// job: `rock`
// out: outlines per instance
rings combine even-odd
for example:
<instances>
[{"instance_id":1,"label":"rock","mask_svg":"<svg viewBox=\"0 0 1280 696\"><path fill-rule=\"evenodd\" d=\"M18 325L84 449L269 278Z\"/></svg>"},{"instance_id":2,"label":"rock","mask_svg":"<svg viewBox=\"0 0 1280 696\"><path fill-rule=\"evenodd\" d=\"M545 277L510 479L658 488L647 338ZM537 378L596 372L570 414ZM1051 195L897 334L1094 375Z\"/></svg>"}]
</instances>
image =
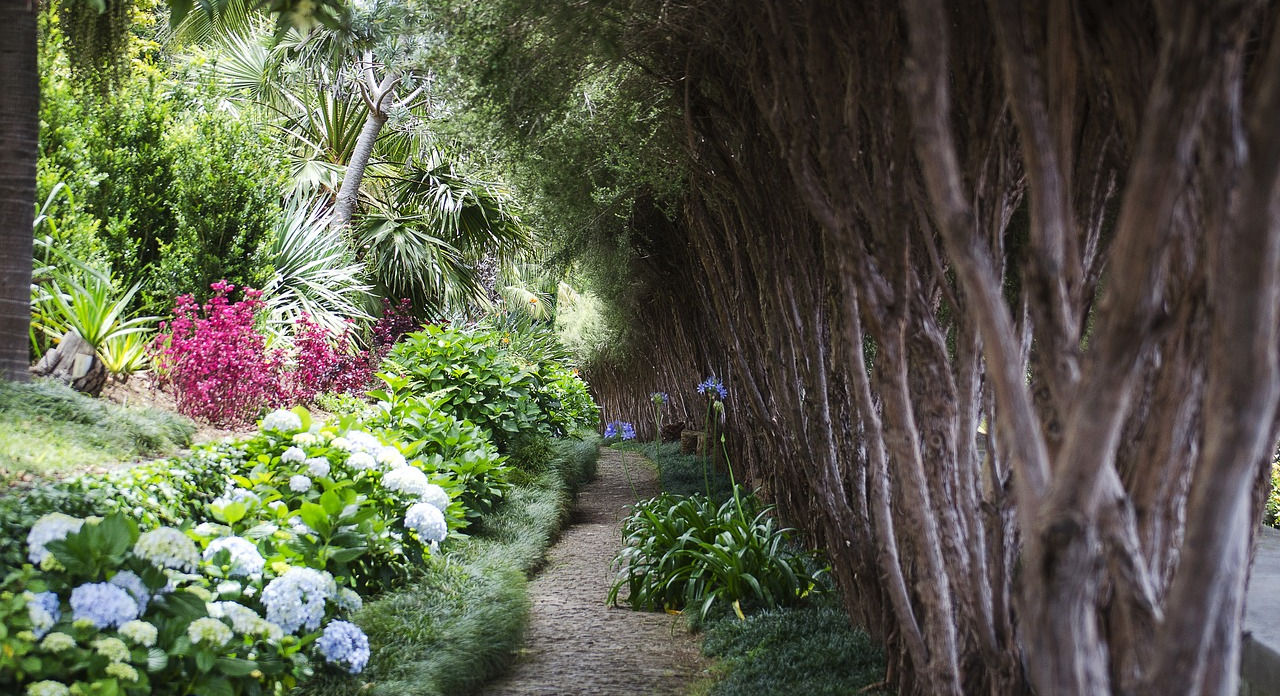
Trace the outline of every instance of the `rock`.
<instances>
[{"instance_id":1,"label":"rock","mask_svg":"<svg viewBox=\"0 0 1280 696\"><path fill-rule=\"evenodd\" d=\"M31 371L38 376L50 376L70 386L76 390L96 397L100 394L107 377L107 371L92 347L72 329L64 334L56 347L49 350Z\"/></svg>"},{"instance_id":2,"label":"rock","mask_svg":"<svg viewBox=\"0 0 1280 696\"><path fill-rule=\"evenodd\" d=\"M682 454L700 454L702 453L706 435L704 431L684 430L680 433L681 451Z\"/></svg>"},{"instance_id":3,"label":"rock","mask_svg":"<svg viewBox=\"0 0 1280 696\"><path fill-rule=\"evenodd\" d=\"M684 423L676 422L663 425L661 432L661 440L664 442L677 442L682 440L682 434L686 427Z\"/></svg>"}]
</instances>

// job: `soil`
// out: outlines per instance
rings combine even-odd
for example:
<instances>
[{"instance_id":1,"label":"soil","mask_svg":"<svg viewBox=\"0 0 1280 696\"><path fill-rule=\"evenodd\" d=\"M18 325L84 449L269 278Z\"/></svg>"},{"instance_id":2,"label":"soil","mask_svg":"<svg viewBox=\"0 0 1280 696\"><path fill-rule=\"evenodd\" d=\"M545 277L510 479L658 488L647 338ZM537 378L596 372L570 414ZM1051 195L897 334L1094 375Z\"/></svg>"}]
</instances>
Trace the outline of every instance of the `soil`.
<instances>
[{"instance_id":1,"label":"soil","mask_svg":"<svg viewBox=\"0 0 1280 696\"><path fill-rule=\"evenodd\" d=\"M125 406L156 408L177 414L178 410L173 395L155 385L151 373L143 373L132 376L127 382L122 383L114 379L108 379L100 397ZM229 438L238 439L250 437L257 433L256 428L252 425L236 429L219 428L195 419L196 430L193 436L192 444L200 444Z\"/></svg>"},{"instance_id":2,"label":"soil","mask_svg":"<svg viewBox=\"0 0 1280 696\"><path fill-rule=\"evenodd\" d=\"M681 617L608 606L604 602L614 577L609 565L621 546L620 524L637 495L643 500L660 492L653 465L638 454L603 449L599 462L597 479L580 493L570 525L550 550L547 565L531 584L533 611L522 654L510 673L484 693L494 696L563 695L573 694L614 695L681 694L705 672L696 641L689 633ZM635 486L635 494L627 480L628 471Z\"/></svg>"}]
</instances>

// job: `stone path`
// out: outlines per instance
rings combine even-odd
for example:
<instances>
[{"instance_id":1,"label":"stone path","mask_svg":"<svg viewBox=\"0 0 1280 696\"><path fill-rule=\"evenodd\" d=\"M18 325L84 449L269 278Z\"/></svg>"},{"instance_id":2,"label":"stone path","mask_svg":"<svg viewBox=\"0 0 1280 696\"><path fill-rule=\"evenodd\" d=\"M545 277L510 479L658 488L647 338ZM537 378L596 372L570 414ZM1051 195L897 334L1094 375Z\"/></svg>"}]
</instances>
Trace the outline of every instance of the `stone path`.
<instances>
[{"instance_id":1,"label":"stone path","mask_svg":"<svg viewBox=\"0 0 1280 696\"><path fill-rule=\"evenodd\" d=\"M609 564L621 545L620 522L635 499L624 472L625 464L641 499L655 495L659 490L652 464L637 454L602 449L597 478L580 493L570 525L549 552L547 565L531 585L533 610L522 656L506 677L483 692L492 696L569 695L614 695L681 694L703 670L696 641L673 616L605 606L605 599L613 577Z\"/></svg>"}]
</instances>

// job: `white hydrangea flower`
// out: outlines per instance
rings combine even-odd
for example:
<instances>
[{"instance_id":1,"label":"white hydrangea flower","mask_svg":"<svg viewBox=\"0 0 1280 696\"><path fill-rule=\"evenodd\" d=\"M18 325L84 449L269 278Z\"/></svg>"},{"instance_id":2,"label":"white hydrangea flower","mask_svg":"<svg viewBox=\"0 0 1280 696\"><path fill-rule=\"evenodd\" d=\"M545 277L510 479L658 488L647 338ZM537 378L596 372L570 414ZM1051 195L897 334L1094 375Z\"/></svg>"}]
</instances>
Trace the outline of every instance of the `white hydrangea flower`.
<instances>
[{"instance_id":1,"label":"white hydrangea flower","mask_svg":"<svg viewBox=\"0 0 1280 696\"><path fill-rule=\"evenodd\" d=\"M38 593L27 592L23 594L28 611L28 617L32 624L32 631L36 638L40 638L50 631L61 617L61 607L59 597L53 592L46 591Z\"/></svg>"},{"instance_id":2,"label":"white hydrangea flower","mask_svg":"<svg viewBox=\"0 0 1280 696\"><path fill-rule=\"evenodd\" d=\"M200 553L194 541L181 531L171 527L161 527L141 534L133 549L134 554L158 567L193 572L200 561Z\"/></svg>"},{"instance_id":3,"label":"white hydrangea flower","mask_svg":"<svg viewBox=\"0 0 1280 696\"><path fill-rule=\"evenodd\" d=\"M221 647L233 638L233 630L217 619L209 617L203 617L192 622L187 629L187 636L193 644L204 643L213 647Z\"/></svg>"},{"instance_id":4,"label":"white hydrangea flower","mask_svg":"<svg viewBox=\"0 0 1280 696\"><path fill-rule=\"evenodd\" d=\"M406 512L404 522L406 527L415 531L424 542L436 542L443 541L447 534L447 524L440 509L432 504L424 502L419 502L410 506Z\"/></svg>"},{"instance_id":5,"label":"white hydrangea flower","mask_svg":"<svg viewBox=\"0 0 1280 696\"><path fill-rule=\"evenodd\" d=\"M311 479L304 475L295 475L290 477L288 486L293 492L300 493L304 493L310 490L312 486Z\"/></svg>"},{"instance_id":6,"label":"white hydrangea flower","mask_svg":"<svg viewBox=\"0 0 1280 696\"><path fill-rule=\"evenodd\" d=\"M295 434L292 438L293 442L304 447L311 446L317 444L320 438L314 433L310 432L302 432Z\"/></svg>"},{"instance_id":7,"label":"white hydrangea flower","mask_svg":"<svg viewBox=\"0 0 1280 696\"><path fill-rule=\"evenodd\" d=\"M106 657L112 662L123 662L128 660L130 656L130 651L127 645L118 638L112 637L107 637L94 640L91 644L97 654Z\"/></svg>"},{"instance_id":8,"label":"white hydrangea flower","mask_svg":"<svg viewBox=\"0 0 1280 696\"><path fill-rule=\"evenodd\" d=\"M293 433L302 429L302 422L300 416L290 411L282 410L275 410L268 414L263 420L261 426L261 432L267 432L274 431L279 433L286 434Z\"/></svg>"},{"instance_id":9,"label":"white hydrangea flower","mask_svg":"<svg viewBox=\"0 0 1280 696\"><path fill-rule=\"evenodd\" d=\"M450 497L446 491L438 485L434 484L428 484L426 488L420 495L422 501L435 507L443 513L448 507L450 503Z\"/></svg>"},{"instance_id":10,"label":"white hydrangea flower","mask_svg":"<svg viewBox=\"0 0 1280 696\"><path fill-rule=\"evenodd\" d=\"M431 485L425 473L415 467L405 466L390 471L382 476L382 485L392 491L414 496L422 496Z\"/></svg>"},{"instance_id":11,"label":"white hydrangea flower","mask_svg":"<svg viewBox=\"0 0 1280 696\"><path fill-rule=\"evenodd\" d=\"M232 628L237 634L263 637L276 642L284 635L280 627L262 618L257 612L250 608L235 602L223 601L208 604L208 609L211 616L229 621Z\"/></svg>"},{"instance_id":12,"label":"white hydrangea flower","mask_svg":"<svg viewBox=\"0 0 1280 696\"><path fill-rule=\"evenodd\" d=\"M62 632L53 632L46 635L40 645L40 649L53 653L57 653L75 646L77 641L71 636Z\"/></svg>"},{"instance_id":13,"label":"white hydrangea flower","mask_svg":"<svg viewBox=\"0 0 1280 696\"><path fill-rule=\"evenodd\" d=\"M328 458L321 456L306 459L305 463L308 469L309 475L314 478L324 478L328 476L331 470L331 465Z\"/></svg>"},{"instance_id":14,"label":"white hydrangea flower","mask_svg":"<svg viewBox=\"0 0 1280 696\"><path fill-rule=\"evenodd\" d=\"M27 686L26 696L69 696L71 690L64 684L49 680L45 680L32 683Z\"/></svg>"},{"instance_id":15,"label":"white hydrangea flower","mask_svg":"<svg viewBox=\"0 0 1280 696\"><path fill-rule=\"evenodd\" d=\"M354 469L359 470L368 470L376 468L376 460L366 452L359 451L351 454L347 460L347 464Z\"/></svg>"},{"instance_id":16,"label":"white hydrangea flower","mask_svg":"<svg viewBox=\"0 0 1280 696\"><path fill-rule=\"evenodd\" d=\"M39 566L49 554L45 546L52 541L65 539L69 534L79 531L84 523L83 519L76 518L62 513L56 512L44 515L35 522L29 531L27 540L28 544L28 556L32 563Z\"/></svg>"},{"instance_id":17,"label":"white hydrangea flower","mask_svg":"<svg viewBox=\"0 0 1280 696\"><path fill-rule=\"evenodd\" d=\"M369 454L373 454L379 451L383 444L374 436L366 432L357 430L351 430L345 435L355 449Z\"/></svg>"},{"instance_id":18,"label":"white hydrangea flower","mask_svg":"<svg viewBox=\"0 0 1280 696\"><path fill-rule=\"evenodd\" d=\"M336 437L330 442L330 446L336 449L349 452L354 450L353 444L346 437Z\"/></svg>"},{"instance_id":19,"label":"white hydrangea flower","mask_svg":"<svg viewBox=\"0 0 1280 696\"><path fill-rule=\"evenodd\" d=\"M284 451L281 455L281 461L285 463L298 462L303 462L306 458L306 453L302 448L295 446L291 446Z\"/></svg>"},{"instance_id":20,"label":"white hydrangea flower","mask_svg":"<svg viewBox=\"0 0 1280 696\"><path fill-rule=\"evenodd\" d=\"M386 468L394 470L407 465L406 459L398 448L389 445L384 447L379 448L377 454L377 461Z\"/></svg>"},{"instance_id":21,"label":"white hydrangea flower","mask_svg":"<svg viewBox=\"0 0 1280 696\"><path fill-rule=\"evenodd\" d=\"M158 630L154 625L145 621L137 620L131 620L120 626L118 631L120 635L139 645L146 647L151 647L155 645L158 637Z\"/></svg>"},{"instance_id":22,"label":"white hydrangea flower","mask_svg":"<svg viewBox=\"0 0 1280 696\"><path fill-rule=\"evenodd\" d=\"M203 557L205 561L210 561L220 552L224 550L228 552L230 563L229 575L247 577L262 573L265 565L265 560L254 543L237 535L212 540L204 552Z\"/></svg>"},{"instance_id":23,"label":"white hydrangea flower","mask_svg":"<svg viewBox=\"0 0 1280 696\"><path fill-rule=\"evenodd\" d=\"M113 676L126 681L135 682L138 680L139 676L135 668L128 664L121 662L116 662L108 665L104 671L108 676Z\"/></svg>"}]
</instances>

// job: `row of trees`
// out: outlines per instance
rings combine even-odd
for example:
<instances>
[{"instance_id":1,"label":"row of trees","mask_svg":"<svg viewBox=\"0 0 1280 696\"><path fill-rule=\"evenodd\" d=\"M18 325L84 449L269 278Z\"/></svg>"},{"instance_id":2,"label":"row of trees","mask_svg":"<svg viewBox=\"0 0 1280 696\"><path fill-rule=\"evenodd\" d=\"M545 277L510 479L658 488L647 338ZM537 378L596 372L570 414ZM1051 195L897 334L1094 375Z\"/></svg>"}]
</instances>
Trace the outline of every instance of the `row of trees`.
<instances>
[{"instance_id":1,"label":"row of trees","mask_svg":"<svg viewBox=\"0 0 1280 696\"><path fill-rule=\"evenodd\" d=\"M717 371L730 387L733 459L826 545L853 615L888 644L893 680L910 694L1235 694L1242 605L1262 483L1276 440L1279 227L1274 212L1280 160L1280 45L1275 4L1252 0L1108 3L1089 0L877 0L857 3L784 0L588 3L433 3L452 28L461 81L519 162L550 213L579 219L573 242L592 251L619 313L630 318L632 351L599 359L589 372L606 410L636 410L633 394ZM595 194L589 205L564 177L579 171Z\"/></svg>"}]
</instances>

